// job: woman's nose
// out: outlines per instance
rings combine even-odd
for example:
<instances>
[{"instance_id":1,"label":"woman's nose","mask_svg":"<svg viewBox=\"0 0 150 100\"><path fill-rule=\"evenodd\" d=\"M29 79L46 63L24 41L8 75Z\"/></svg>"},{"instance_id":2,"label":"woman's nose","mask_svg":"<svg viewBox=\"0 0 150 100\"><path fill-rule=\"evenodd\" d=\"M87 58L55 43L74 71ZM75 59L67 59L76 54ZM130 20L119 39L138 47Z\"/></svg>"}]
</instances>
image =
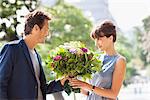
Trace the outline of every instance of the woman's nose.
<instances>
[{"instance_id":1,"label":"woman's nose","mask_svg":"<svg viewBox=\"0 0 150 100\"><path fill-rule=\"evenodd\" d=\"M97 41L95 41L95 46L97 46Z\"/></svg>"}]
</instances>

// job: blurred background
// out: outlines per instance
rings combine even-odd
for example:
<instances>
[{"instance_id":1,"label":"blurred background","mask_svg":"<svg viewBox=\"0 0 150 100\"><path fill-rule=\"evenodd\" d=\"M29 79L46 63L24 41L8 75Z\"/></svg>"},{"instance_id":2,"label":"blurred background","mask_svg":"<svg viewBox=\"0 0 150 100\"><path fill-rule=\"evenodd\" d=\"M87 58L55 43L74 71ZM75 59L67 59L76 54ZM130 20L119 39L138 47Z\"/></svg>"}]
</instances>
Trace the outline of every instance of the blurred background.
<instances>
[{"instance_id":1,"label":"blurred background","mask_svg":"<svg viewBox=\"0 0 150 100\"><path fill-rule=\"evenodd\" d=\"M150 0L0 0L0 48L7 42L14 40L20 39L24 31L24 16L30 11L38 9L45 11L53 15L53 19L50 23L49 29L52 34L52 38L48 37L44 45L39 45L37 48L42 58L42 62L46 76L48 82L55 79L54 75L50 71L50 70L46 65L45 61L47 57L49 50L50 50L65 42L72 41L81 41L87 45L90 49L96 50L94 43L90 38L89 34L93 27L99 22L105 19L110 19L116 24L117 28L117 39L116 48L118 52L125 56L127 60L127 70L125 80L123 85L118 96L119 100L149 100L148 97L150 97L150 8L148 4L150 4ZM71 100L75 99L72 93L70 97L64 92L47 95L47 100ZM76 94L76 100L80 99L81 100L85 100L86 97L81 94Z\"/></svg>"}]
</instances>

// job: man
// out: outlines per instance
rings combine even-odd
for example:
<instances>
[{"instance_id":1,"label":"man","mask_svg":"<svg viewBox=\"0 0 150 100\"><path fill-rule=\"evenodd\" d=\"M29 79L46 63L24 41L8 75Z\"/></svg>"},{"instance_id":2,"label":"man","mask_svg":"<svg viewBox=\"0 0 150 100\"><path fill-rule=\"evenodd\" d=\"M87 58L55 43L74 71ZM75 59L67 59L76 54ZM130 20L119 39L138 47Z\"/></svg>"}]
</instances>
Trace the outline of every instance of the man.
<instances>
[{"instance_id":1,"label":"man","mask_svg":"<svg viewBox=\"0 0 150 100\"><path fill-rule=\"evenodd\" d=\"M34 100L36 99L41 100L45 100L46 98L46 93L52 93L60 91L64 90L63 89L63 85L66 79L65 78L61 80L57 81L54 81L47 85L41 62L40 56L38 54L35 49L35 46L40 43L44 43L45 41L45 37L48 36L48 21L52 19L41 11L34 11L29 14L26 19L24 35L25 35L24 39L19 40L11 43L6 44L2 49L0 53L0 100L23 100Z\"/></svg>"}]
</instances>

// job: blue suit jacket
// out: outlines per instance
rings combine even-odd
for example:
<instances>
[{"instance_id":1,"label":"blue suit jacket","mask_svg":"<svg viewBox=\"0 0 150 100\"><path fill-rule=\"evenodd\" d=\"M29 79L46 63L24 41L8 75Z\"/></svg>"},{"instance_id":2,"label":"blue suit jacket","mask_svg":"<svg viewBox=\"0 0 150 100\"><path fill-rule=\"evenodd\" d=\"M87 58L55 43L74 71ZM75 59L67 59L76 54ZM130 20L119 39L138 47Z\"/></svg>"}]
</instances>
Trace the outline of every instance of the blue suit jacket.
<instances>
[{"instance_id":1,"label":"blue suit jacket","mask_svg":"<svg viewBox=\"0 0 150 100\"><path fill-rule=\"evenodd\" d=\"M0 100L7 99L15 100L16 99L26 99L35 100L37 97L38 92L37 83L35 75L34 70L30 56L27 46L24 41L23 39L21 40L19 40L14 43L10 43L5 45L2 49L0 53ZM63 90L63 88L59 81L53 81L49 84L46 84L46 81L42 66L41 67L41 62L39 54L38 57L40 68L40 78L41 88L44 100L45 98L46 100L46 93L51 93L61 91Z\"/></svg>"}]
</instances>

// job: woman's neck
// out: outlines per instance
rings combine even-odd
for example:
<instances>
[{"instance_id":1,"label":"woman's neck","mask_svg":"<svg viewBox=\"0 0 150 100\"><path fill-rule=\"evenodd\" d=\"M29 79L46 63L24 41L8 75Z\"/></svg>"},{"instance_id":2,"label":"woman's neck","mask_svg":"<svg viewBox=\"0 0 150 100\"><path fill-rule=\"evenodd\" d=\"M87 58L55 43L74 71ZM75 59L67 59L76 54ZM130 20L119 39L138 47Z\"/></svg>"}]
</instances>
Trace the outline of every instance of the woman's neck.
<instances>
[{"instance_id":1,"label":"woman's neck","mask_svg":"<svg viewBox=\"0 0 150 100\"><path fill-rule=\"evenodd\" d=\"M117 52L114 47L114 45L111 46L106 50L105 51L106 54L112 56L117 54Z\"/></svg>"}]
</instances>

